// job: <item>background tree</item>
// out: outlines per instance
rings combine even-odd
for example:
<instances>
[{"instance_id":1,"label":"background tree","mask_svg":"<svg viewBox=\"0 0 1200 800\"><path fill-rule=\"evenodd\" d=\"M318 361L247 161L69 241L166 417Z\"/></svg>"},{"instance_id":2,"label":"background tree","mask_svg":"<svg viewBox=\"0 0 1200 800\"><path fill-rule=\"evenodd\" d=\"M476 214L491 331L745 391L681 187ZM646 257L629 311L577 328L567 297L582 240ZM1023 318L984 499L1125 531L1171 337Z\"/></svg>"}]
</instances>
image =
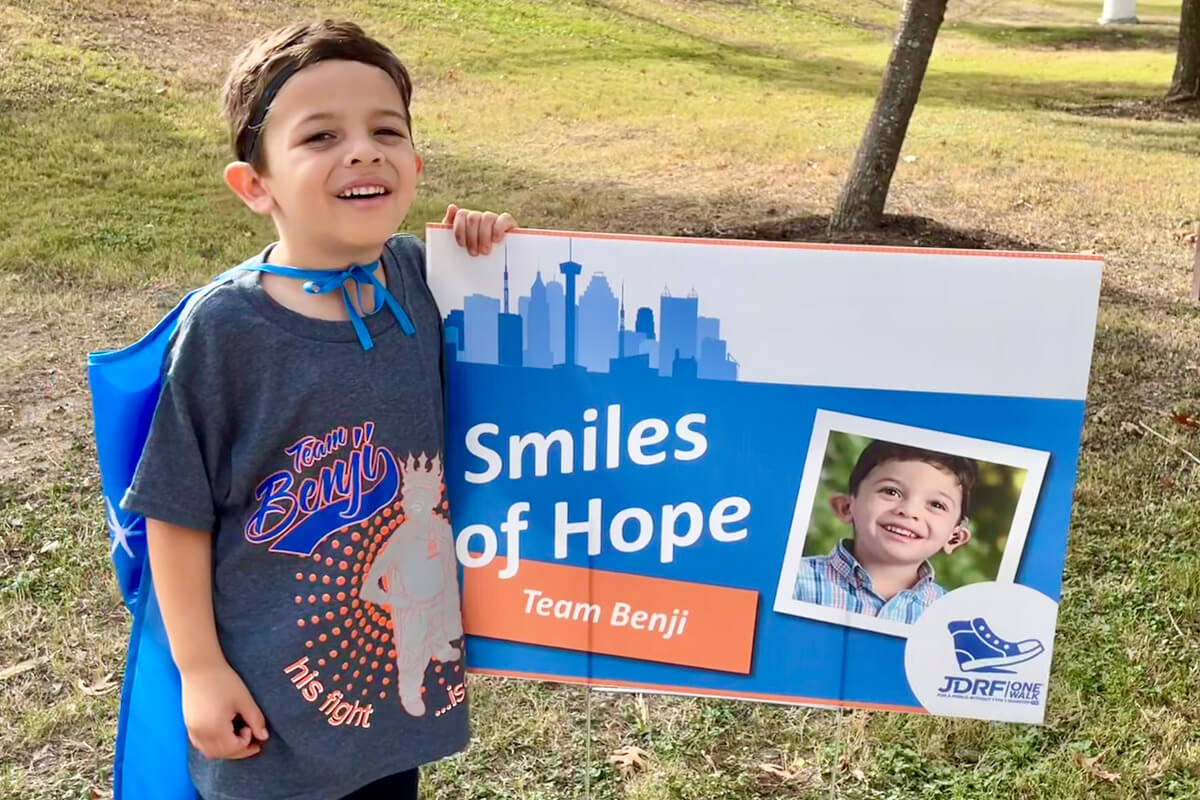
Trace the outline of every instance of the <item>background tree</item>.
<instances>
[{"instance_id":1,"label":"background tree","mask_svg":"<svg viewBox=\"0 0 1200 800\"><path fill-rule=\"evenodd\" d=\"M1197 99L1200 95L1200 0L1183 0L1181 12L1179 37L1176 64L1170 88L1167 94L1167 101L1183 101Z\"/></svg>"},{"instance_id":2,"label":"background tree","mask_svg":"<svg viewBox=\"0 0 1200 800\"><path fill-rule=\"evenodd\" d=\"M912 114L918 98L937 34L944 18L948 0L905 0L899 31L885 70L882 87L847 179L830 222L831 233L874 229L880 225L891 181Z\"/></svg>"}]
</instances>

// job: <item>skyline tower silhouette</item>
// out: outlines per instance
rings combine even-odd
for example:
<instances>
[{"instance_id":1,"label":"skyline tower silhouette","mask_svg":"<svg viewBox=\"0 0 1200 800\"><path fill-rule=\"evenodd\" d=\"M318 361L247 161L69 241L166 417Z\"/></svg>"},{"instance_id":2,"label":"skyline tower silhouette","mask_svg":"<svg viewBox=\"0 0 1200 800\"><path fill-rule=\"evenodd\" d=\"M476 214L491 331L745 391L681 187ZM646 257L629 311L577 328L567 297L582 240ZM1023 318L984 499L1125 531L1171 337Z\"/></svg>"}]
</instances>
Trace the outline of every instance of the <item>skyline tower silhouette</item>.
<instances>
[{"instance_id":1,"label":"skyline tower silhouette","mask_svg":"<svg viewBox=\"0 0 1200 800\"><path fill-rule=\"evenodd\" d=\"M523 366L524 354L524 322L520 315L510 313L510 295L508 261L507 257L508 249L506 241L504 251L503 290L502 306L497 321L497 356L499 365L519 367Z\"/></svg>"},{"instance_id":2,"label":"skyline tower silhouette","mask_svg":"<svg viewBox=\"0 0 1200 800\"><path fill-rule=\"evenodd\" d=\"M556 280L546 281L546 296L549 309L550 331L550 344L553 365L563 364L565 360L565 290L562 282Z\"/></svg>"},{"instance_id":3,"label":"skyline tower silhouette","mask_svg":"<svg viewBox=\"0 0 1200 800\"><path fill-rule=\"evenodd\" d=\"M607 372L610 360L617 355L618 349L616 334L618 330L619 302L606 277L601 272L593 272L579 299L576 314L576 362L591 372Z\"/></svg>"},{"instance_id":4,"label":"skyline tower silhouette","mask_svg":"<svg viewBox=\"0 0 1200 800\"><path fill-rule=\"evenodd\" d=\"M576 366L576 308L575 279L581 272L582 266L572 260L571 249L571 240L568 240L569 248L568 260L559 264L560 272L565 276L564 313L565 364L569 367Z\"/></svg>"},{"instance_id":5,"label":"skyline tower silhouette","mask_svg":"<svg viewBox=\"0 0 1200 800\"><path fill-rule=\"evenodd\" d=\"M655 340L655 331L654 312L652 308L643 306L638 309L635 320L635 331L644 335L646 339L651 341Z\"/></svg>"},{"instance_id":6,"label":"skyline tower silhouette","mask_svg":"<svg viewBox=\"0 0 1200 800\"><path fill-rule=\"evenodd\" d=\"M625 358L625 353L625 312L624 283L622 280L619 313L618 342L618 358Z\"/></svg>"},{"instance_id":7,"label":"skyline tower silhouette","mask_svg":"<svg viewBox=\"0 0 1200 800\"><path fill-rule=\"evenodd\" d=\"M509 277L508 264L508 248L506 240L504 250L503 292L503 298L502 313L507 314L510 312Z\"/></svg>"},{"instance_id":8,"label":"skyline tower silhouette","mask_svg":"<svg viewBox=\"0 0 1200 800\"><path fill-rule=\"evenodd\" d=\"M500 301L493 297L477 293L464 298L464 344L462 360L474 363L493 364L498 363L498 338Z\"/></svg>"},{"instance_id":9,"label":"skyline tower silhouette","mask_svg":"<svg viewBox=\"0 0 1200 800\"><path fill-rule=\"evenodd\" d=\"M687 297L672 297L666 289L660 299L660 312L659 369L661 376L672 377L676 360L686 361L695 358L697 347L698 299L694 293Z\"/></svg>"},{"instance_id":10,"label":"skyline tower silhouette","mask_svg":"<svg viewBox=\"0 0 1200 800\"><path fill-rule=\"evenodd\" d=\"M531 287L527 305L526 328L526 347L524 355L524 366L546 368L553 366L553 354L551 346L551 336L552 332L550 307L546 285L542 281L540 269Z\"/></svg>"}]
</instances>

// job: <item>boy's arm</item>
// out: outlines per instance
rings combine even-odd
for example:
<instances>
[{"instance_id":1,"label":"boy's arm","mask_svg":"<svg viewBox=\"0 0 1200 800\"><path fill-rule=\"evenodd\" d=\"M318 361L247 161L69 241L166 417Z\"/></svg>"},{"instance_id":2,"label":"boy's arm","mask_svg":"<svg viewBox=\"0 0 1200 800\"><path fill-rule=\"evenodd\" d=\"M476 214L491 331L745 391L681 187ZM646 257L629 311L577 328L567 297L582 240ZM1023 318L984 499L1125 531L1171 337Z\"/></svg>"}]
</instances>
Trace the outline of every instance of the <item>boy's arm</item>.
<instances>
[{"instance_id":1,"label":"boy's arm","mask_svg":"<svg viewBox=\"0 0 1200 800\"><path fill-rule=\"evenodd\" d=\"M147 545L155 589L173 657L181 676L183 713L190 741L207 758L240 759L258 754L267 735L264 717L242 680L225 659L218 640L213 612L211 579L212 533L147 518ZM235 720L239 716L245 725L235 732Z\"/></svg>"}]
</instances>

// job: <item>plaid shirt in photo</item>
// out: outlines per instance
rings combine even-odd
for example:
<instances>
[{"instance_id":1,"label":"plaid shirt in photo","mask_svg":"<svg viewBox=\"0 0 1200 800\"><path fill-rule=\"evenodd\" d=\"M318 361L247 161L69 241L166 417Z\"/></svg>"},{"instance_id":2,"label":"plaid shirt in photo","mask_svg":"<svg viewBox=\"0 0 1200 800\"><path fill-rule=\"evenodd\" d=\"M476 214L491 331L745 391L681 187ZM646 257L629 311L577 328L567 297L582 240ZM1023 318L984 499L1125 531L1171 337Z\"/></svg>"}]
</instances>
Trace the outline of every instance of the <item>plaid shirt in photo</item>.
<instances>
[{"instance_id":1,"label":"plaid shirt in photo","mask_svg":"<svg viewBox=\"0 0 1200 800\"><path fill-rule=\"evenodd\" d=\"M873 592L871 577L850 552L845 541L841 541L829 555L803 558L797 574L792 599L909 624L914 623L929 605L945 594L945 590L934 581L934 571L927 561L918 568L918 579L914 586L897 594L888 601Z\"/></svg>"}]
</instances>

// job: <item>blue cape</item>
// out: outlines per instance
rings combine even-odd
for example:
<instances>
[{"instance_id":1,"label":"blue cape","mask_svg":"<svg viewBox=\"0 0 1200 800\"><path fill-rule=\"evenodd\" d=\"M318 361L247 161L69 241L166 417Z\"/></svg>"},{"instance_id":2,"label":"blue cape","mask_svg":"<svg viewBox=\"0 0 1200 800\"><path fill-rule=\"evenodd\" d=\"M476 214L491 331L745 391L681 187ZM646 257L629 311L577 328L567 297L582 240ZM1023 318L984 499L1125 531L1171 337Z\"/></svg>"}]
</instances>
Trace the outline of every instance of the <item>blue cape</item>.
<instances>
[{"instance_id":1,"label":"blue cape","mask_svg":"<svg viewBox=\"0 0 1200 800\"><path fill-rule=\"evenodd\" d=\"M133 479L161 393L163 360L181 315L199 289L190 293L141 340L124 349L88 353L88 370L96 444L110 540L110 552L123 599L134 618L123 683L114 761L114 800L198 800L187 770L187 732L182 716L180 678L170 653L166 632L155 595L147 555L144 517L121 509L120 504ZM350 298L346 283L376 287L376 312L387 306L408 336L416 331L400 304L371 274L378 261L341 270L304 270L262 262L266 251L217 277L215 283L243 270L256 270L306 280L305 291L319 293L340 290L351 322L364 349L371 349L372 341Z\"/></svg>"},{"instance_id":2,"label":"blue cape","mask_svg":"<svg viewBox=\"0 0 1200 800\"><path fill-rule=\"evenodd\" d=\"M88 379L92 397L94 428L110 541L110 553L123 599L133 618L123 682L114 761L114 800L153 798L157 800L197 800L198 795L189 778L186 762L187 736L182 714L179 675L172 659L147 560L144 517L121 510L120 503L133 478L159 398L163 358L182 311L194 295L193 291L138 342L122 350L95 352L88 354Z\"/></svg>"}]
</instances>

